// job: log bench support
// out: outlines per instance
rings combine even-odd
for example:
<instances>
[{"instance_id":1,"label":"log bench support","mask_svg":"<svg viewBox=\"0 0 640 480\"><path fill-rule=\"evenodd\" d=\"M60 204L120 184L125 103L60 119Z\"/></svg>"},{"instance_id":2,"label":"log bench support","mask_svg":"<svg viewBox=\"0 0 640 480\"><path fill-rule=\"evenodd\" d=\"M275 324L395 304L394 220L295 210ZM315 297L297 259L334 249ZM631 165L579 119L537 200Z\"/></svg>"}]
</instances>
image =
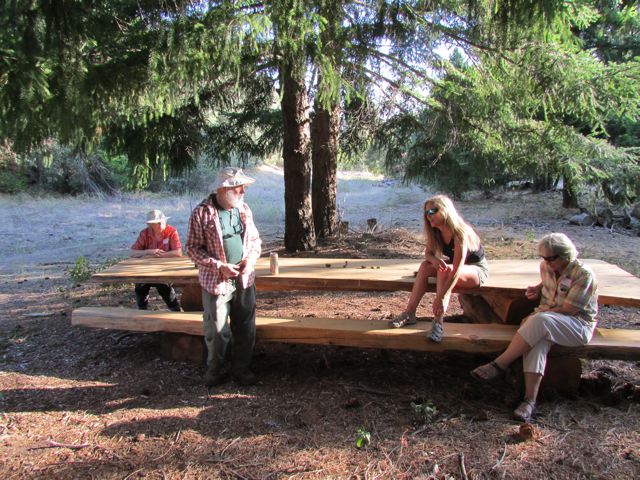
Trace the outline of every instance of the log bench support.
<instances>
[{"instance_id":1,"label":"log bench support","mask_svg":"<svg viewBox=\"0 0 640 480\"><path fill-rule=\"evenodd\" d=\"M530 300L522 295L509 297L509 296L484 293L480 294L466 294L460 293L458 297L465 317L469 318L472 323L501 323L513 325L519 325L524 318L533 312L538 304L538 300Z\"/></svg>"},{"instance_id":2,"label":"log bench support","mask_svg":"<svg viewBox=\"0 0 640 480\"><path fill-rule=\"evenodd\" d=\"M162 337L161 344L161 348L163 357L175 361L194 364L201 364L206 363L207 355L207 351L203 336L199 336L181 333L177 333L165 332Z\"/></svg>"},{"instance_id":3,"label":"log bench support","mask_svg":"<svg viewBox=\"0 0 640 480\"><path fill-rule=\"evenodd\" d=\"M199 284L188 284L183 287L180 299L181 306L185 312L203 311L202 298L202 290Z\"/></svg>"}]
</instances>

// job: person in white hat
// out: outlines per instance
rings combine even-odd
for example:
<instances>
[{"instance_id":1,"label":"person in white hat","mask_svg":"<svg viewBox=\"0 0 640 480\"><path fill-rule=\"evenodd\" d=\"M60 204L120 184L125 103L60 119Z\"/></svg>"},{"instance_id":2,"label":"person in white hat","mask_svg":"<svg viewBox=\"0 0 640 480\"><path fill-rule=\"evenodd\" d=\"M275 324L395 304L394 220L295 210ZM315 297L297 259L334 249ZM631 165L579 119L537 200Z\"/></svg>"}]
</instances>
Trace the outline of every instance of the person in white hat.
<instances>
[{"instance_id":1,"label":"person in white hat","mask_svg":"<svg viewBox=\"0 0 640 480\"><path fill-rule=\"evenodd\" d=\"M146 228L141 231L136 241L131 248L130 256L135 258L148 257L182 257L182 247L177 230L166 223L168 219L161 210L154 209L147 213ZM155 287L169 309L173 311L180 311L181 309L176 293L171 284L140 283L135 285L136 300L138 308L144 310L148 309L150 288Z\"/></svg>"},{"instance_id":2,"label":"person in white hat","mask_svg":"<svg viewBox=\"0 0 640 480\"><path fill-rule=\"evenodd\" d=\"M261 240L250 209L244 201L245 188L256 181L242 172L242 168L226 167L219 171L213 186L213 193L193 210L189 222L186 249L188 255L197 266L202 293L205 340L208 352L206 372L204 382L209 387L220 385L232 378L241 385L253 385L257 380L250 368L255 340L255 319L256 309L255 286L255 264L261 253Z\"/></svg>"}]
</instances>

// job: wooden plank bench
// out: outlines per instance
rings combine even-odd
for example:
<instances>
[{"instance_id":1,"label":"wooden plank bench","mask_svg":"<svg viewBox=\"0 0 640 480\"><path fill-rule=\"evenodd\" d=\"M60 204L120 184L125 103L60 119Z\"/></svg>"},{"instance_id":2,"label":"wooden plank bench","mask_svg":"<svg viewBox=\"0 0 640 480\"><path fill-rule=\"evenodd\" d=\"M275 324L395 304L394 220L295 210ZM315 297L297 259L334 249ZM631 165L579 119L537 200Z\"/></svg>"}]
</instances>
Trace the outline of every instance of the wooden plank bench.
<instances>
[{"instance_id":1,"label":"wooden plank bench","mask_svg":"<svg viewBox=\"0 0 640 480\"><path fill-rule=\"evenodd\" d=\"M256 318L257 338L263 341L306 344L335 345L362 348L394 349L427 352L457 352L495 355L502 352L507 346L517 329L515 325L447 323L443 342L439 344L428 341L424 333L430 328L430 322L419 322L415 325L399 329L389 329L385 321L306 317L300 318L274 318L261 316ZM165 332L185 334L199 337L203 336L202 312L145 311L119 307L82 307L72 311L72 325L99 328L143 332ZM640 330L618 329L600 329L596 330L591 342L584 347L566 348L554 345L554 353L576 357L640 360Z\"/></svg>"}]
</instances>

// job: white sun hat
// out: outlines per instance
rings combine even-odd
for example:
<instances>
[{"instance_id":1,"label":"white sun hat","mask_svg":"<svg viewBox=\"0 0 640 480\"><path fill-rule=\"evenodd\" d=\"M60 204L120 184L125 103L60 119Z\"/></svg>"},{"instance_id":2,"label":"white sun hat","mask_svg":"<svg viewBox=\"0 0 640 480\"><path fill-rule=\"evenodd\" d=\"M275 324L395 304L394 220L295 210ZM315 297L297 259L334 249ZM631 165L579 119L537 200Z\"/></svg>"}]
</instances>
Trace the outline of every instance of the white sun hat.
<instances>
[{"instance_id":1,"label":"white sun hat","mask_svg":"<svg viewBox=\"0 0 640 480\"><path fill-rule=\"evenodd\" d=\"M226 167L218 172L216 179L213 185L213 190L217 190L221 188L230 187L236 187L242 185L248 185L254 183L256 180L243 173L242 169L237 167Z\"/></svg>"},{"instance_id":2,"label":"white sun hat","mask_svg":"<svg viewBox=\"0 0 640 480\"><path fill-rule=\"evenodd\" d=\"M161 210L155 209L150 211L147 214L147 218L146 223L148 224L155 223L159 223L166 222L166 220L171 217L165 217L165 216Z\"/></svg>"}]
</instances>

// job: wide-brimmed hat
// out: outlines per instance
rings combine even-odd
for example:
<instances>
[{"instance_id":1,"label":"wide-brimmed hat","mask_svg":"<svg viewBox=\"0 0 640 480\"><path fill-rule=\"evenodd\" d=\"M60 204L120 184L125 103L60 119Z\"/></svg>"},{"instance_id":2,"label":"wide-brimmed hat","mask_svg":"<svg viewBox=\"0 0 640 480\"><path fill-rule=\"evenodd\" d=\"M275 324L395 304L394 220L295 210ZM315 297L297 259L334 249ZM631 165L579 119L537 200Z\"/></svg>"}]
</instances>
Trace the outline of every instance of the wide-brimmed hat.
<instances>
[{"instance_id":1,"label":"wide-brimmed hat","mask_svg":"<svg viewBox=\"0 0 640 480\"><path fill-rule=\"evenodd\" d=\"M159 223L166 222L166 220L171 217L165 217L165 216L161 210L154 209L154 210L149 211L147 214L147 219L145 223L149 224L154 223Z\"/></svg>"},{"instance_id":2,"label":"wide-brimmed hat","mask_svg":"<svg viewBox=\"0 0 640 480\"><path fill-rule=\"evenodd\" d=\"M213 190L218 190L219 188L232 187L236 187L242 185L248 185L254 183L256 180L243 173L242 169L237 167L226 167L218 172L216 179L213 185Z\"/></svg>"}]
</instances>

